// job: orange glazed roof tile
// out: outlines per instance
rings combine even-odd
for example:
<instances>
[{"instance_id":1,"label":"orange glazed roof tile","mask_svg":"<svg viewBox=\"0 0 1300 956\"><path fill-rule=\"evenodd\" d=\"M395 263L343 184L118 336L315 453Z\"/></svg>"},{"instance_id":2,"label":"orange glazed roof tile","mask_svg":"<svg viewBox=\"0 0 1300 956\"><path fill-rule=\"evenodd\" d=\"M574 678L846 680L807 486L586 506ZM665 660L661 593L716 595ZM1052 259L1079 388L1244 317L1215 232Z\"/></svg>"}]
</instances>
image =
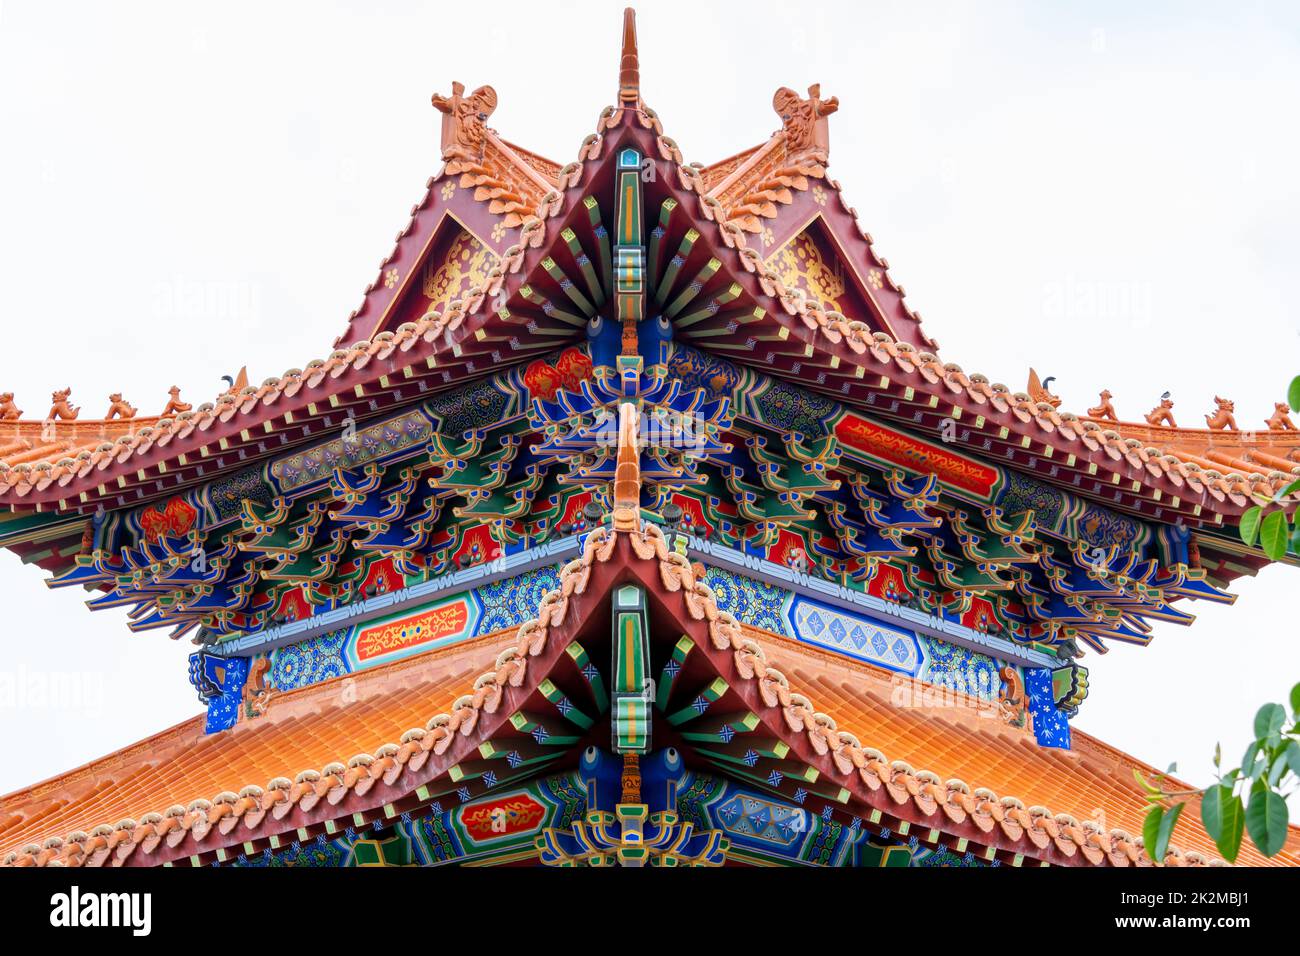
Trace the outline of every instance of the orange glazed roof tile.
<instances>
[{"instance_id":1,"label":"orange glazed roof tile","mask_svg":"<svg viewBox=\"0 0 1300 956\"><path fill-rule=\"evenodd\" d=\"M0 798L0 853L79 831L89 833L102 824L116 828L123 819L142 821L151 813L170 813L167 807L189 808L195 801L212 800L222 793L237 794L248 786L328 768L332 763L351 760L361 745L376 747L387 741L398 741L410 728L423 727L431 715L449 710L477 675L516 637L514 630L486 636L447 653L410 658L352 677L344 677L277 695L263 717L242 721L223 733L204 735L204 716L195 717L140 742L61 775Z\"/></svg>"},{"instance_id":2,"label":"orange glazed roof tile","mask_svg":"<svg viewBox=\"0 0 1300 956\"><path fill-rule=\"evenodd\" d=\"M465 737L470 745L492 733L487 717L509 713L499 707L512 688L529 693L546 675L528 660L547 653L550 634L573 617L569 599L585 593L597 566L609 565L601 598L622 566L636 571L741 695L761 708L805 759L827 765L858 799L896 816L948 832L984 834L989 846L1011 846L1025 856L1104 865L1144 865L1140 837L1143 797L1128 780L1144 765L1081 734L1076 752L1045 749L969 700L943 710L899 702L885 672L746 627L719 609L698 568L670 549L657 526L638 527L621 508L613 525L591 532L581 555L561 571L561 587L543 598L538 620L445 653L431 653L278 696L265 715L220 734L200 738L197 718L73 772L0 799L0 846L9 847L2 865L103 865L191 840L197 852L268 834L296 807L310 811L323 797L343 815L350 795L362 796L377 784L409 786L402 777ZM1190 812L1166 864L1205 865L1214 847ZM1286 849L1270 862L1244 847L1242 863L1300 864L1300 832L1293 828ZM346 756L361 745L376 751ZM424 718L444 707L450 714Z\"/></svg>"},{"instance_id":3,"label":"orange glazed roof tile","mask_svg":"<svg viewBox=\"0 0 1300 956\"><path fill-rule=\"evenodd\" d=\"M905 781L898 788L905 797L921 791L914 782L934 775L946 791L984 787L1000 795L1014 797L1032 819L1036 808L1045 808L1056 830L1068 827L1108 834L1141 835L1146 806L1144 794L1135 784L1134 769L1151 778L1156 769L1072 727L1072 750L1039 747L1028 729L1017 730L1003 720L996 704L933 687L921 688L882 669L797 644L779 636L745 627L744 631L764 650L780 657L784 675L840 727L849 730L889 763L892 773ZM1198 805L1191 803L1175 835L1181 858L1192 852L1213 860L1219 853L1201 824ZM1245 842L1237 863L1244 865L1300 865L1300 828L1293 828L1285 850L1270 861Z\"/></svg>"},{"instance_id":4,"label":"orange glazed roof tile","mask_svg":"<svg viewBox=\"0 0 1300 956\"><path fill-rule=\"evenodd\" d=\"M1223 474L1235 473L1242 476L1269 475L1289 483L1300 475L1300 432L1276 428L1249 430L1215 430L1196 428L1167 427L1125 422L1115 422L1108 425L1122 436L1126 443L1146 450L1159 449L1181 461Z\"/></svg>"}]
</instances>

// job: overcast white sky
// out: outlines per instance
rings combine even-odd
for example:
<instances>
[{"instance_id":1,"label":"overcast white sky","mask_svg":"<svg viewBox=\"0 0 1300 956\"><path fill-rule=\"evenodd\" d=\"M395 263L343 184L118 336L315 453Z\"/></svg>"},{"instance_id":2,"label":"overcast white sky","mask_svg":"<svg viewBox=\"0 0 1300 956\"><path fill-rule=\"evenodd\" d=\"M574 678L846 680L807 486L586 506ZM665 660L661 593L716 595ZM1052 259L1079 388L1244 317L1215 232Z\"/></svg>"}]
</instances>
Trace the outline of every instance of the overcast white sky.
<instances>
[{"instance_id":1,"label":"overcast white sky","mask_svg":"<svg viewBox=\"0 0 1300 956\"><path fill-rule=\"evenodd\" d=\"M948 359L1021 389L1031 363L1078 412L1108 386L1123 417L1135 418L1171 389L1180 423L1198 425L1216 393L1236 400L1238 422L1258 428L1300 366L1298 129L1300 12L1288 4L968 3L655 3L639 8L643 92L689 160L710 163L763 140L778 124L769 102L776 86L818 83L842 105L831 121L831 167ZM157 413L174 383L196 404L221 391L220 377L247 363L254 382L326 354L438 164L433 92L491 82L501 99L491 124L507 138L566 163L616 92L621 3L227 3L207 4L0 1L0 298L5 338L0 381L32 418L44 414L51 390L70 385L84 415L99 415L116 389L147 413ZM0 701L0 793L127 744L200 711L184 670L190 645L126 631L122 614L86 611L81 593L47 591L41 574L0 553L0 687L35 687L59 677L75 691L54 703L21 691ZM1240 584L1235 608L1204 606L1192 628L1158 627L1153 645L1088 656L1093 689L1075 725L1141 757L1206 782L1216 739L1238 756L1256 708L1300 680L1295 598L1300 572L1274 568Z\"/></svg>"}]
</instances>

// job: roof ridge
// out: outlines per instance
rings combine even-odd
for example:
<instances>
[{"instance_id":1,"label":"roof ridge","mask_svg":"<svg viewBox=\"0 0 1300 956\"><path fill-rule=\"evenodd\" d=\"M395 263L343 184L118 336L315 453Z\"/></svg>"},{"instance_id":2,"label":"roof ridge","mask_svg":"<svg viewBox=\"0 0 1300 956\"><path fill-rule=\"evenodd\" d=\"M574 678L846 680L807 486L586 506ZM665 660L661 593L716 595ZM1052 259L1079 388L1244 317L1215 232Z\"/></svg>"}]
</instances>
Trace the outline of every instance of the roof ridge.
<instances>
[{"instance_id":1,"label":"roof ridge","mask_svg":"<svg viewBox=\"0 0 1300 956\"><path fill-rule=\"evenodd\" d=\"M1106 388L1099 393L1099 405L1087 410L1086 414L1058 413L1062 401L1041 382L1031 368L1026 393L1016 393L1013 398L1025 398L1038 409L1052 408L1066 420L1079 422L1083 429L1097 432L1125 449L1124 455L1137 458L1144 464L1158 463L1168 470L1193 470L1225 479L1230 487L1233 476L1252 485L1267 483L1270 497L1300 474L1300 459L1283 458L1253 447L1260 444L1286 451L1290 455L1300 453L1300 433L1291 421L1289 404L1275 402L1275 412L1266 429L1242 430L1236 426L1234 403L1216 397L1216 412L1205 416L1208 428L1177 427L1170 411L1174 403L1165 394L1143 423L1119 421L1112 402L1113 394ZM1196 450L1177 446L1181 444L1194 445ZM1263 460L1251 460L1253 455L1261 455ZM1247 494L1256 494L1253 486Z\"/></svg>"}]
</instances>

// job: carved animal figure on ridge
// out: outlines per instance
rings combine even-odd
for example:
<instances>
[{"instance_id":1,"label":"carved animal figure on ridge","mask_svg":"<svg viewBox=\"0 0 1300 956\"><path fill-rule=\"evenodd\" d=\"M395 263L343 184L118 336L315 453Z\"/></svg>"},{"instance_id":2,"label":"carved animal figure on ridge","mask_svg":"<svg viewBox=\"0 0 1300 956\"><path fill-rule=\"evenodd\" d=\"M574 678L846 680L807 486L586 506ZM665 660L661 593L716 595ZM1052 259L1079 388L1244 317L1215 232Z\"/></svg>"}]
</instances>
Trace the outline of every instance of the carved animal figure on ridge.
<instances>
[{"instance_id":1,"label":"carved animal figure on ridge","mask_svg":"<svg viewBox=\"0 0 1300 956\"><path fill-rule=\"evenodd\" d=\"M1037 404L1047 403L1054 408L1059 408L1063 400L1050 391L1050 386L1054 378L1049 376L1046 380L1040 380L1037 372L1032 367L1029 372L1027 387L1027 392L1033 402Z\"/></svg>"},{"instance_id":2,"label":"carved animal figure on ridge","mask_svg":"<svg viewBox=\"0 0 1300 956\"><path fill-rule=\"evenodd\" d=\"M1221 429L1238 430L1234 415L1235 406L1232 401L1215 396L1216 410L1212 415L1206 415L1205 419L1209 428L1213 430Z\"/></svg>"},{"instance_id":3,"label":"carved animal figure on ridge","mask_svg":"<svg viewBox=\"0 0 1300 956\"><path fill-rule=\"evenodd\" d=\"M52 406L47 416L49 420L61 419L68 420L76 420L80 410L79 406L72 406L69 401L70 387L52 393Z\"/></svg>"},{"instance_id":4,"label":"carved animal figure on ridge","mask_svg":"<svg viewBox=\"0 0 1300 956\"><path fill-rule=\"evenodd\" d=\"M780 117L786 136L786 147L788 152L794 154L815 148L828 149L825 118L838 110L838 98L821 99L819 83L808 88L809 98L805 99L791 89L783 86L773 96L773 107Z\"/></svg>"},{"instance_id":5,"label":"carved animal figure on ridge","mask_svg":"<svg viewBox=\"0 0 1300 956\"><path fill-rule=\"evenodd\" d=\"M10 392L0 393L0 420L7 421L13 421L21 418L22 412L16 405L14 401L14 393Z\"/></svg>"},{"instance_id":6,"label":"carved animal figure on ridge","mask_svg":"<svg viewBox=\"0 0 1300 956\"><path fill-rule=\"evenodd\" d=\"M1160 404L1145 416L1146 421L1153 426L1166 425L1171 428L1178 428L1171 410L1174 404L1171 398L1162 398Z\"/></svg>"},{"instance_id":7,"label":"carved animal figure on ridge","mask_svg":"<svg viewBox=\"0 0 1300 956\"><path fill-rule=\"evenodd\" d=\"M110 406L107 413L104 417L106 421L119 417L123 419L130 419L135 416L137 409L124 400L121 393L114 393L109 396Z\"/></svg>"},{"instance_id":8,"label":"carved animal figure on ridge","mask_svg":"<svg viewBox=\"0 0 1300 956\"><path fill-rule=\"evenodd\" d=\"M453 94L449 97L438 94L433 94L432 103L444 116L442 131L442 152L444 160L480 161L483 157L487 134L486 122L496 108L498 100L496 92L491 86L480 86L470 96L464 97L464 84L453 82Z\"/></svg>"},{"instance_id":9,"label":"carved animal figure on ridge","mask_svg":"<svg viewBox=\"0 0 1300 956\"><path fill-rule=\"evenodd\" d=\"M1099 405L1087 410L1088 417L1096 419L1105 419L1113 421L1119 421L1112 403L1112 393L1108 390L1102 390L1099 396Z\"/></svg>"},{"instance_id":10,"label":"carved animal figure on ridge","mask_svg":"<svg viewBox=\"0 0 1300 956\"><path fill-rule=\"evenodd\" d=\"M169 390L170 398L162 413L163 418L176 414L190 411L193 406L189 403L185 403L180 400L180 390L179 386L172 386Z\"/></svg>"},{"instance_id":11,"label":"carved animal figure on ridge","mask_svg":"<svg viewBox=\"0 0 1300 956\"><path fill-rule=\"evenodd\" d=\"M1287 402L1275 403L1275 412L1267 421L1268 429L1273 430L1297 430L1297 427L1290 417L1291 408Z\"/></svg>"}]
</instances>

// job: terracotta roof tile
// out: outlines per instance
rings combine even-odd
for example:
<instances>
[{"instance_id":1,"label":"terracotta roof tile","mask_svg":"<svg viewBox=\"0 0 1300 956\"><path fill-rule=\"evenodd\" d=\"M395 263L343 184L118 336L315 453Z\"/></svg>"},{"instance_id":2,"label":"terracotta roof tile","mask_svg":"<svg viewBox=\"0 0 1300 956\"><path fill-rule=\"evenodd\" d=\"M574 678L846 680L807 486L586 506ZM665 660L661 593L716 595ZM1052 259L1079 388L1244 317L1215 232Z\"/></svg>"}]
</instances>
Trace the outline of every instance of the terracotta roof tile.
<instances>
[{"instance_id":1,"label":"terracotta roof tile","mask_svg":"<svg viewBox=\"0 0 1300 956\"><path fill-rule=\"evenodd\" d=\"M915 769L912 777L929 770L946 783L954 779L1018 798L1027 805L1041 805L1081 822L1095 822L1107 833L1115 829L1134 836L1141 835L1146 803L1135 784L1133 770L1154 776L1155 769L1073 728L1071 751L1039 747L1028 730L1017 730L1003 721L995 705L958 693L946 693L934 706L906 696L899 707L898 690L907 686L900 678L881 669L841 659L750 628L742 628L771 657L779 657L782 673L840 727L851 731L865 745L880 751L890 760L901 758ZM1192 851L1212 860L1218 851L1200 824L1196 803L1190 805L1176 834L1183 856ZM1284 854L1269 861L1250 846L1244 846L1238 862L1243 865L1300 865L1300 831L1295 831Z\"/></svg>"},{"instance_id":2,"label":"terracotta roof tile","mask_svg":"<svg viewBox=\"0 0 1300 956\"><path fill-rule=\"evenodd\" d=\"M277 697L267 715L221 734L200 738L196 719L123 752L0 800L0 845L14 847L3 859L4 865L119 864L142 847L146 856L167 840L193 840L200 849L238 826L258 832L268 818L327 795L339 803L353 790L362 795L379 779L398 781L408 763L445 750L456 736L472 734L483 714L495 714L505 686L524 682L529 658L544 653L552 627L563 627L571 595L584 593L594 566L616 555L655 566L664 601L680 601L683 619L698 622L733 682L752 682L763 705L779 714L786 730L832 762L841 779L863 795L886 790L895 813L941 827L967 823L1022 848L1021 853L1052 852L1094 864L1141 865L1140 796L1127 782L1133 768L1143 765L1080 734L1074 752L1046 750L975 708L941 712L894 705L883 672L741 626L719 607L695 566L673 551L653 524L640 529L620 508L612 525L591 532L581 556L561 571L561 588L544 597L538 620L447 653L423 655L355 677L356 703L346 704L339 679ZM1208 863L1211 844L1194 820L1187 820L1167 863L1180 865ZM1300 831L1293 830L1288 847L1273 863L1300 863ZM474 681L470 675L490 660L495 664ZM426 722L423 716L442 707L449 711ZM1087 819L1099 803L1104 819ZM1242 862L1261 862L1248 848ZM372 746L375 752L353 755L359 746Z\"/></svg>"},{"instance_id":3,"label":"terracotta roof tile","mask_svg":"<svg viewBox=\"0 0 1300 956\"><path fill-rule=\"evenodd\" d=\"M1271 489L1290 483L1300 474L1300 432L1282 429L1220 430L1158 426L1147 424L1086 419L1116 432L1127 442L1136 442L1138 447L1147 450L1147 457L1170 456L1178 461L1225 475L1234 473L1251 484L1264 484ZM1167 464L1176 470L1176 461Z\"/></svg>"},{"instance_id":4,"label":"terracotta roof tile","mask_svg":"<svg viewBox=\"0 0 1300 956\"><path fill-rule=\"evenodd\" d=\"M202 717L193 718L138 744L63 775L0 798L0 846L7 852L55 835L92 830L98 825L140 816L256 785L350 759L360 747L398 741L411 728L424 726L430 715L448 710L478 674L516 637L513 630L492 635L444 654L426 655L278 695L262 717L242 721L229 731L204 736Z\"/></svg>"}]
</instances>

